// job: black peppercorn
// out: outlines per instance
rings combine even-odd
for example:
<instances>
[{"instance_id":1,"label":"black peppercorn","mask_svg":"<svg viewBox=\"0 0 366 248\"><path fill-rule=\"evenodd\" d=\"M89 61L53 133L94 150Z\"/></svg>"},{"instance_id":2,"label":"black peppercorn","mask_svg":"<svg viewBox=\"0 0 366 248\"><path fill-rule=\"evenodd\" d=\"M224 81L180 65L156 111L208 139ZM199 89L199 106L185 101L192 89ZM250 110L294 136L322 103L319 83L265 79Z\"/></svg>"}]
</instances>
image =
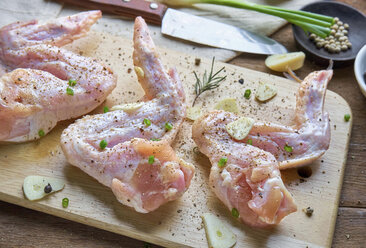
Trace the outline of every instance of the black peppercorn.
<instances>
[{"instance_id":1,"label":"black peppercorn","mask_svg":"<svg viewBox=\"0 0 366 248\"><path fill-rule=\"evenodd\" d=\"M52 188L50 184L48 183L49 184L45 186L44 191L44 192L48 194L49 193L52 191Z\"/></svg>"}]
</instances>

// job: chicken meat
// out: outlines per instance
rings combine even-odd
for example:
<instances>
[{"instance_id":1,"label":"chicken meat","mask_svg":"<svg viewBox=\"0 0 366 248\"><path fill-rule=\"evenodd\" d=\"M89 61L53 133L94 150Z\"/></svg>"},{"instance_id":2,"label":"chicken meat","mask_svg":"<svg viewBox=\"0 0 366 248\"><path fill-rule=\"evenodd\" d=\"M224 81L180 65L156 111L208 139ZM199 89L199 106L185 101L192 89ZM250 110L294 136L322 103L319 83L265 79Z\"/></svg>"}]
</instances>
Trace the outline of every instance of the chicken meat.
<instances>
[{"instance_id":1,"label":"chicken meat","mask_svg":"<svg viewBox=\"0 0 366 248\"><path fill-rule=\"evenodd\" d=\"M89 11L70 16L64 17L43 23L36 21L14 23L0 29L0 59L2 68L0 82L0 141L15 142L22 142L37 139L46 134L56 125L58 121L77 117L89 112L101 104L116 86L116 78L110 69L92 58L84 57L59 47L69 43L76 39L85 36L90 28L101 16L101 11Z\"/></svg>"},{"instance_id":2,"label":"chicken meat","mask_svg":"<svg viewBox=\"0 0 366 248\"><path fill-rule=\"evenodd\" d=\"M194 167L176 156L170 144L175 137L185 117L186 109L184 91L176 70L172 69L167 73L157 53L146 24L143 18L139 17L135 19L134 34L134 45L133 60L138 80L145 92L144 101L130 105L128 109L121 109L102 114L84 117L65 129L61 137L61 146L69 163L79 168L103 184L111 188L118 201L125 205L132 207L138 212L145 213L155 210L164 203L177 199L187 190L194 173Z\"/></svg>"}]
</instances>

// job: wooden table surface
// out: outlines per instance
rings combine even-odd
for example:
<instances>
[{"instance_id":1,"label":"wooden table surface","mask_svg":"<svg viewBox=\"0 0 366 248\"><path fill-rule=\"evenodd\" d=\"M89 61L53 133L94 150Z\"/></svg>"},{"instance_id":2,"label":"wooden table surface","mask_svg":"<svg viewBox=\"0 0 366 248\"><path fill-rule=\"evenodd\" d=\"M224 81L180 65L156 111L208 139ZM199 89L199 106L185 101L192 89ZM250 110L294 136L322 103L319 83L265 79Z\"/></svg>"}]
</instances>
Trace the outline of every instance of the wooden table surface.
<instances>
[{"instance_id":1,"label":"wooden table surface","mask_svg":"<svg viewBox=\"0 0 366 248\"><path fill-rule=\"evenodd\" d=\"M342 96L348 102L352 109L354 119L343 185L339 207L337 222L332 247L366 247L366 125L366 99L359 89L354 75L353 66L334 70L334 76L327 88ZM122 247L157 247L140 241L84 225L27 209L0 201L0 247ZM243 54L228 63L260 71L273 73L266 68L264 64L265 56ZM272 37L286 46L291 51L297 51L289 24L275 33ZM312 71L323 68L306 60L304 67L296 72L302 78ZM366 0L341 0L345 2L366 14Z\"/></svg>"}]
</instances>

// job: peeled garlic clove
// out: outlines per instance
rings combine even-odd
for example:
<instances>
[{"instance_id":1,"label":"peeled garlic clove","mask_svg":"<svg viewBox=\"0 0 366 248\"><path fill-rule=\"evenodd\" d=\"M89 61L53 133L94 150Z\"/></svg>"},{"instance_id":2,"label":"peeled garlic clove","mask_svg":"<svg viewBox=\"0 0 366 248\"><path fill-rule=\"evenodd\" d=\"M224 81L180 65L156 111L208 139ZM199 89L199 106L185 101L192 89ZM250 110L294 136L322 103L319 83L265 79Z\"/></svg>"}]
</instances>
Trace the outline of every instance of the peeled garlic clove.
<instances>
[{"instance_id":1,"label":"peeled garlic clove","mask_svg":"<svg viewBox=\"0 0 366 248\"><path fill-rule=\"evenodd\" d=\"M266 58L265 63L266 66L271 69L275 71L281 72L285 72L289 69L294 70L296 70L302 67L304 63L305 58L305 54L302 52L295 52L291 53L281 54L272 55ZM315 39L316 42L320 42L322 40L317 40Z\"/></svg>"},{"instance_id":2,"label":"peeled garlic clove","mask_svg":"<svg viewBox=\"0 0 366 248\"><path fill-rule=\"evenodd\" d=\"M237 105L236 99L231 98L227 98L227 99L222 100L215 105L215 109L218 110L223 110L228 112L237 113L239 112L239 109Z\"/></svg>"},{"instance_id":3,"label":"peeled garlic clove","mask_svg":"<svg viewBox=\"0 0 366 248\"><path fill-rule=\"evenodd\" d=\"M206 213L201 216L203 221L207 239L210 248L229 248L233 246L234 246L237 241L236 239L236 235L219 219L214 215L210 213Z\"/></svg>"},{"instance_id":4,"label":"peeled garlic clove","mask_svg":"<svg viewBox=\"0 0 366 248\"><path fill-rule=\"evenodd\" d=\"M201 108L197 106L193 106L195 107L191 107L187 108L187 118L194 121L194 120L198 119L201 114Z\"/></svg>"},{"instance_id":5,"label":"peeled garlic clove","mask_svg":"<svg viewBox=\"0 0 366 248\"><path fill-rule=\"evenodd\" d=\"M23 186L23 191L27 199L32 201L40 199L54 192L59 191L63 189L65 185L65 183L63 180L54 178L39 176L29 176L24 179ZM47 187L47 190L45 190L45 187L49 184L51 185Z\"/></svg>"},{"instance_id":6,"label":"peeled garlic clove","mask_svg":"<svg viewBox=\"0 0 366 248\"><path fill-rule=\"evenodd\" d=\"M118 105L116 105L110 108L110 111L122 110L128 113L131 113L142 107L145 104L141 102L139 103L130 103Z\"/></svg>"},{"instance_id":7,"label":"peeled garlic clove","mask_svg":"<svg viewBox=\"0 0 366 248\"><path fill-rule=\"evenodd\" d=\"M259 82L259 85L257 89L256 94L255 96L257 100L263 102L268 100L274 97L277 93L277 89L272 85L261 82Z\"/></svg>"},{"instance_id":8,"label":"peeled garlic clove","mask_svg":"<svg viewBox=\"0 0 366 248\"><path fill-rule=\"evenodd\" d=\"M236 139L237 140L242 140L247 137L247 136L252 128L253 124L254 124L254 120L250 118L244 117L240 117L239 119L230 123L226 125L226 130L232 138Z\"/></svg>"}]
</instances>

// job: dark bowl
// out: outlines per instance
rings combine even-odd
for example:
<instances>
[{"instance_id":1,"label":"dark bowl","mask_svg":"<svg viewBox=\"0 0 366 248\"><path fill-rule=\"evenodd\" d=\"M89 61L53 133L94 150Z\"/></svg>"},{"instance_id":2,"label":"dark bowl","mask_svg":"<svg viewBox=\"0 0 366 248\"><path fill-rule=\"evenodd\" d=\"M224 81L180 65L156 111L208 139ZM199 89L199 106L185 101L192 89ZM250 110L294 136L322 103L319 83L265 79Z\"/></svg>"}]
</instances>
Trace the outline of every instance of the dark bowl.
<instances>
[{"instance_id":1,"label":"dark bowl","mask_svg":"<svg viewBox=\"0 0 366 248\"><path fill-rule=\"evenodd\" d=\"M366 43L366 16L351 6L341 3L329 1L323 1L319 2L315 2L305 6L301 10L335 17L339 17L342 22L347 23L350 25L348 36L349 39L352 44L352 48L346 51L341 51L339 54L327 52L324 48L318 49L315 44L311 41L306 33L298 26L292 25L293 32L297 47L306 53L308 59L309 59L320 65L328 66L330 58L334 63L334 67L341 67L352 64L358 52Z\"/></svg>"}]
</instances>

